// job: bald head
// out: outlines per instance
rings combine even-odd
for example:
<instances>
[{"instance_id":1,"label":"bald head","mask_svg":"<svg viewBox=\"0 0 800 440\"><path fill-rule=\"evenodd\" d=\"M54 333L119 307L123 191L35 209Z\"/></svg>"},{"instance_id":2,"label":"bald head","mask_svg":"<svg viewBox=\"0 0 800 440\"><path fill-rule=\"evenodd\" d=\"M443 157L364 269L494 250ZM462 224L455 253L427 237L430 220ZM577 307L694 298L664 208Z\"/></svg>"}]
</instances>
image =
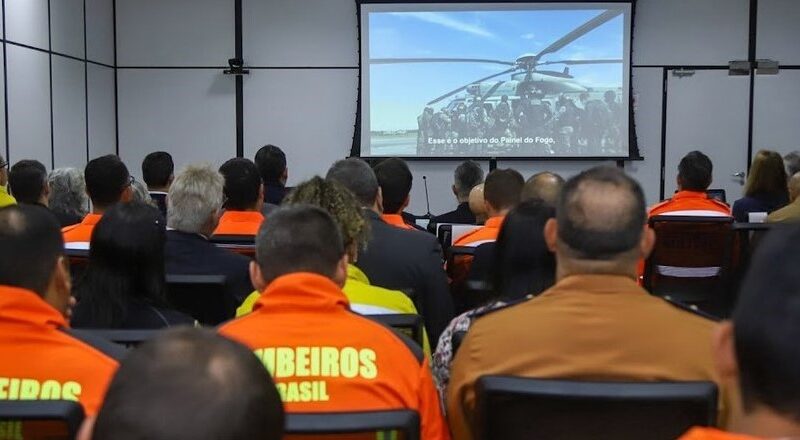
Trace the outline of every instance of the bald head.
<instances>
[{"instance_id":1,"label":"bald head","mask_svg":"<svg viewBox=\"0 0 800 440\"><path fill-rule=\"evenodd\" d=\"M470 209L477 219L481 222L486 219L486 209L484 197L484 184L482 183L473 187L469 194L469 205Z\"/></svg>"},{"instance_id":2,"label":"bald head","mask_svg":"<svg viewBox=\"0 0 800 440\"><path fill-rule=\"evenodd\" d=\"M521 198L523 201L537 199L544 201L547 205L554 206L557 202L558 198L564 185L564 179L560 176L554 173L545 171L534 175L527 180L523 189Z\"/></svg>"},{"instance_id":3,"label":"bald head","mask_svg":"<svg viewBox=\"0 0 800 440\"><path fill-rule=\"evenodd\" d=\"M793 203L800 195L800 171L791 176L788 183L789 189L790 199Z\"/></svg>"}]
</instances>

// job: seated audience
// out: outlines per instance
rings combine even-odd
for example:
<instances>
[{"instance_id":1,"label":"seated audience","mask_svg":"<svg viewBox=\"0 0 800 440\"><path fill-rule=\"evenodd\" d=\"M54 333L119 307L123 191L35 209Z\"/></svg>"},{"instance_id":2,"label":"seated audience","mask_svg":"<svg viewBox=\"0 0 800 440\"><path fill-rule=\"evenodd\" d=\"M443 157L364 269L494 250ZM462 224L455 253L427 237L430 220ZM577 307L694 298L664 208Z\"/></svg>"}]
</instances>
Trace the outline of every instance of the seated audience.
<instances>
[{"instance_id":1,"label":"seated audience","mask_svg":"<svg viewBox=\"0 0 800 440\"><path fill-rule=\"evenodd\" d=\"M544 241L543 228L547 220L555 216L555 209L541 200L533 199L521 203L508 214L496 242L484 245L478 248L489 247L491 263L490 274L493 296L485 305L466 312L453 319L440 337L433 359L433 371L442 400L446 402L446 390L450 377L450 367L454 354L453 337L455 333L468 331L474 320L494 310L518 303L538 294L553 285L555 274L555 259Z\"/></svg>"},{"instance_id":2,"label":"seated audience","mask_svg":"<svg viewBox=\"0 0 800 440\"><path fill-rule=\"evenodd\" d=\"M87 213L89 202L86 192L86 187L82 171L76 168L61 168L51 171L48 177L48 183L50 190L48 205L50 209L58 219L62 227L70 226L81 222L83 218Z\"/></svg>"},{"instance_id":3,"label":"seated audience","mask_svg":"<svg viewBox=\"0 0 800 440\"><path fill-rule=\"evenodd\" d=\"M784 156L783 159L786 173L788 177L794 176L796 174L800 171L800 151L792 151Z\"/></svg>"},{"instance_id":4,"label":"seated audience","mask_svg":"<svg viewBox=\"0 0 800 440\"><path fill-rule=\"evenodd\" d=\"M341 290L346 278L348 257L338 226L326 211L306 204L279 209L262 227L257 237L257 263L251 263L250 272L253 283L262 293L251 314L223 325L219 332L250 347L274 376L287 412L313 413L405 409L416 410L420 414L422 439L449 439L427 360L416 344L375 322L351 312L347 298Z\"/></svg>"},{"instance_id":5,"label":"seated audience","mask_svg":"<svg viewBox=\"0 0 800 440\"><path fill-rule=\"evenodd\" d=\"M649 217L658 215L695 216L724 216L729 217L731 213L730 207L724 203L708 196L706 192L711 184L713 172L713 165L709 157L698 151L692 151L683 158L678 165L677 186L678 190L671 198L652 207L649 211Z\"/></svg>"},{"instance_id":6,"label":"seated audience","mask_svg":"<svg viewBox=\"0 0 800 440\"><path fill-rule=\"evenodd\" d=\"M484 184L484 199L485 209L488 216L484 226L466 234L454 242L454 246L467 246L476 247L484 243L495 241L500 231L505 215L520 202L521 193L525 183L524 178L514 169L498 169L489 173Z\"/></svg>"},{"instance_id":7,"label":"seated audience","mask_svg":"<svg viewBox=\"0 0 800 440\"><path fill-rule=\"evenodd\" d=\"M194 319L172 310L167 306L164 261L165 224L157 208L136 202L115 205L109 209L96 226L92 235L88 265L85 273L76 290L78 302L73 311L71 323L74 328L131 329L154 329L181 324L193 325Z\"/></svg>"},{"instance_id":8,"label":"seated audience","mask_svg":"<svg viewBox=\"0 0 800 440\"><path fill-rule=\"evenodd\" d=\"M16 201L13 196L9 195L7 187L8 181L8 171L9 163L5 161L2 155L0 155L0 208L16 204Z\"/></svg>"},{"instance_id":9,"label":"seated audience","mask_svg":"<svg viewBox=\"0 0 800 440\"><path fill-rule=\"evenodd\" d=\"M800 337L800 272L796 269L800 263L796 249L800 240L800 229L796 226L771 232L761 244L740 290L739 299L731 320L718 327L713 338L713 351L716 367L721 381L741 397L742 414L737 414L730 425L730 434L711 428L696 428L685 435L682 440L743 440L800 438L800 383L797 378L800 367L800 345L796 344Z\"/></svg>"},{"instance_id":10,"label":"seated audience","mask_svg":"<svg viewBox=\"0 0 800 440\"><path fill-rule=\"evenodd\" d=\"M137 202L141 204L152 206L158 208L157 204L152 198L146 186L142 183L132 178L131 188L132 192L131 202Z\"/></svg>"},{"instance_id":11,"label":"seated audience","mask_svg":"<svg viewBox=\"0 0 800 440\"><path fill-rule=\"evenodd\" d=\"M131 185L133 181L124 163L116 155L106 155L89 161L84 170L84 176L87 193L92 203L92 212L86 215L81 223L62 229L67 248L87 249L89 245L94 226L98 223L105 211L118 202L129 202L132 198L132 190Z\"/></svg>"},{"instance_id":12,"label":"seated audience","mask_svg":"<svg viewBox=\"0 0 800 440\"><path fill-rule=\"evenodd\" d=\"M11 167L8 175L9 189L11 193L19 204L37 205L44 207L48 207L49 188L47 180L47 171L44 165L38 161L34 160L21 160Z\"/></svg>"},{"instance_id":13,"label":"seated audience","mask_svg":"<svg viewBox=\"0 0 800 440\"><path fill-rule=\"evenodd\" d=\"M167 215L167 203L166 198L171 184L174 179L174 164L172 156L166 152L161 151L148 154L143 161L141 166L143 179L147 187L150 197L156 203L165 219Z\"/></svg>"},{"instance_id":14,"label":"seated audience","mask_svg":"<svg viewBox=\"0 0 800 440\"><path fill-rule=\"evenodd\" d=\"M405 208L409 205L410 199L409 194L411 190L412 186L413 177L407 164L402 159L396 158L389 158L375 166L374 171L381 190L383 214L382 213L381 218L384 222L402 229L410 230L417 229L406 223L402 214Z\"/></svg>"},{"instance_id":15,"label":"seated audience","mask_svg":"<svg viewBox=\"0 0 800 440\"><path fill-rule=\"evenodd\" d=\"M761 150L754 157L744 190L744 197L736 201L733 206L733 215L737 222L750 222L749 213L770 213L787 205L789 201L789 196L787 186L787 179L782 157L775 151Z\"/></svg>"},{"instance_id":16,"label":"seated audience","mask_svg":"<svg viewBox=\"0 0 800 440\"><path fill-rule=\"evenodd\" d=\"M276 206L281 204L288 191L286 184L288 177L288 171L285 153L279 147L269 144L259 149L255 156L254 161L258 169L265 187L264 192L265 211L264 214L268 214L268 208L272 209Z\"/></svg>"},{"instance_id":17,"label":"seated audience","mask_svg":"<svg viewBox=\"0 0 800 440\"><path fill-rule=\"evenodd\" d=\"M225 202L224 206L225 210L213 235L236 235L255 236L261 224L264 220L264 216L261 212L263 208L264 187L256 165L248 159L242 158L235 158L229 160L219 168L219 172L225 179L224 190Z\"/></svg>"},{"instance_id":18,"label":"seated audience","mask_svg":"<svg viewBox=\"0 0 800 440\"><path fill-rule=\"evenodd\" d=\"M454 438L473 439L470 427L475 414L475 381L483 375L511 375L528 377L579 380L662 381L716 380L709 341L715 323L649 294L636 284L636 268L638 259L646 257L653 248L656 235L647 225L643 191L638 183L614 167L597 167L583 172L567 181L558 202L556 219L549 219L543 231L547 245L557 255L556 285L529 301L487 314L473 324L454 359L447 394L448 415ZM726 414L727 395L723 388L720 401Z\"/></svg>"},{"instance_id":19,"label":"seated audience","mask_svg":"<svg viewBox=\"0 0 800 440\"><path fill-rule=\"evenodd\" d=\"M784 207L773 212L766 217L766 222L778 223L791 222L796 222L800 221L800 172L798 172L789 179L788 187L790 203Z\"/></svg>"},{"instance_id":20,"label":"seated audience","mask_svg":"<svg viewBox=\"0 0 800 440\"><path fill-rule=\"evenodd\" d=\"M557 174L547 171L535 174L526 181L521 194L521 201L536 199L541 200L551 206L555 205L565 182L563 178Z\"/></svg>"},{"instance_id":21,"label":"seated audience","mask_svg":"<svg viewBox=\"0 0 800 440\"><path fill-rule=\"evenodd\" d=\"M482 183L477 185L470 191L469 198L469 207L476 219L475 224L479 225L483 225L487 219L486 206L484 196L484 184Z\"/></svg>"},{"instance_id":22,"label":"seated audience","mask_svg":"<svg viewBox=\"0 0 800 440\"><path fill-rule=\"evenodd\" d=\"M469 195L473 188L483 182L484 172L478 163L468 160L460 164L456 169L454 175L454 183L452 186L452 190L457 200L458 205L456 209L447 213L434 217L431 222L438 224L444 223L467 224L472 224L476 223L475 214L470 210L469 203Z\"/></svg>"},{"instance_id":23,"label":"seated audience","mask_svg":"<svg viewBox=\"0 0 800 440\"><path fill-rule=\"evenodd\" d=\"M206 165L187 166L175 179L168 194L167 239L165 249L166 274L197 275L222 275L226 276L225 287L229 302L231 317L235 314L235 309L252 290L248 272L249 259L216 246L207 240L217 226L224 199L223 192L224 179L217 171Z\"/></svg>"},{"instance_id":24,"label":"seated audience","mask_svg":"<svg viewBox=\"0 0 800 440\"><path fill-rule=\"evenodd\" d=\"M420 231L404 230L388 224L380 218L382 204L379 186L374 172L363 160L352 158L336 162L328 171L326 179L339 183L352 192L364 209L364 214L370 226L370 235L365 249L356 263L373 284L386 288L400 290L412 289L416 300L416 305L424 319L426 329L431 340L437 340L441 332L453 317L453 304L448 288L446 275L442 267L442 250L435 236Z\"/></svg>"},{"instance_id":25,"label":"seated audience","mask_svg":"<svg viewBox=\"0 0 800 440\"><path fill-rule=\"evenodd\" d=\"M137 348L123 361L110 386L101 410L95 422L87 422L81 440L170 440L181 439L204 440L279 440L283 437L284 411L274 383L261 364L247 348L203 329L172 329Z\"/></svg>"},{"instance_id":26,"label":"seated audience","mask_svg":"<svg viewBox=\"0 0 800 440\"><path fill-rule=\"evenodd\" d=\"M70 275L63 252L63 241L57 220L46 210L32 206L11 206L0 209L0 360L0 400L47 400L60 399L80 402L88 415L94 415L99 408L108 383L117 367L117 362L111 357L121 355L108 344L89 342L84 336L70 330L67 320L71 286Z\"/></svg>"}]
</instances>

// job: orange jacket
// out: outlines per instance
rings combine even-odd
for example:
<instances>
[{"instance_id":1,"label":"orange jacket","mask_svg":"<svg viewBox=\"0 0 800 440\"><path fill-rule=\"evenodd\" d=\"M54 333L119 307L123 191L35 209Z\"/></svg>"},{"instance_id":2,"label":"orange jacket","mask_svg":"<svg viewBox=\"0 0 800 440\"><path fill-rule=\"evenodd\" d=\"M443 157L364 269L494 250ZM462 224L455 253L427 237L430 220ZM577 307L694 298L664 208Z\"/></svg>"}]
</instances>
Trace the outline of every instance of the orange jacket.
<instances>
[{"instance_id":1,"label":"orange jacket","mask_svg":"<svg viewBox=\"0 0 800 440\"><path fill-rule=\"evenodd\" d=\"M695 427L682 436L679 440L758 440L758 438L744 435L730 433L711 428L705 428Z\"/></svg>"},{"instance_id":2,"label":"orange jacket","mask_svg":"<svg viewBox=\"0 0 800 440\"><path fill-rule=\"evenodd\" d=\"M265 218L260 212L248 211L225 211L221 217L218 226L212 235L257 235L259 229Z\"/></svg>"},{"instance_id":3,"label":"orange jacket","mask_svg":"<svg viewBox=\"0 0 800 440\"><path fill-rule=\"evenodd\" d=\"M398 227L402 229L411 230L416 229L411 226L405 223L401 215L397 214L381 214L381 219L385 222L391 225Z\"/></svg>"},{"instance_id":4,"label":"orange jacket","mask_svg":"<svg viewBox=\"0 0 800 440\"><path fill-rule=\"evenodd\" d=\"M85 216L81 223L63 228L62 231L65 243L86 243L90 243L93 230L95 226L103 216L99 214L91 213Z\"/></svg>"},{"instance_id":5,"label":"orange jacket","mask_svg":"<svg viewBox=\"0 0 800 440\"><path fill-rule=\"evenodd\" d=\"M250 346L273 376L288 412L333 412L410 409L420 414L423 439L449 439L427 358L413 343L409 345L389 329L349 310L348 300L339 287L329 279L312 273L296 273L279 277L268 286L254 306L253 312L222 326L219 333Z\"/></svg>"},{"instance_id":6,"label":"orange jacket","mask_svg":"<svg viewBox=\"0 0 800 440\"><path fill-rule=\"evenodd\" d=\"M80 401L87 415L97 414L108 384L118 365L115 361L91 346L72 337L64 331L69 327L64 317L34 292L9 286L0 286L0 361L0 400L44 400L59 399Z\"/></svg>"},{"instance_id":7,"label":"orange jacket","mask_svg":"<svg viewBox=\"0 0 800 440\"><path fill-rule=\"evenodd\" d=\"M687 191L679 191L670 199L655 205L649 210L649 216L664 215L715 216L731 216L731 210L728 205L715 199L709 198L705 192Z\"/></svg>"},{"instance_id":8,"label":"orange jacket","mask_svg":"<svg viewBox=\"0 0 800 440\"><path fill-rule=\"evenodd\" d=\"M505 218L505 216L490 217L486 222L484 226L468 233L458 239L453 245L456 246L471 246L476 247L484 243L496 241Z\"/></svg>"}]
</instances>

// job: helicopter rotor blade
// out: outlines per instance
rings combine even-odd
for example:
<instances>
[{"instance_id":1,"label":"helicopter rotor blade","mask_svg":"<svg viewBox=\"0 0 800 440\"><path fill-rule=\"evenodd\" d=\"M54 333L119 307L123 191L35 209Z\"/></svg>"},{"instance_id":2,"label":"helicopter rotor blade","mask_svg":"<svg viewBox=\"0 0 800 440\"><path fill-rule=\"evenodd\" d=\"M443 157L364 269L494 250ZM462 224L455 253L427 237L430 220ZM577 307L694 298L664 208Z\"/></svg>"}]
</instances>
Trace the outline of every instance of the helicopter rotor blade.
<instances>
[{"instance_id":1,"label":"helicopter rotor blade","mask_svg":"<svg viewBox=\"0 0 800 440\"><path fill-rule=\"evenodd\" d=\"M431 105L436 103L444 99L462 91L468 88L472 84L479 83L519 70L519 67L516 66L512 68L480 79L458 88L441 96L440 96L429 102L425 105Z\"/></svg>"},{"instance_id":2,"label":"helicopter rotor blade","mask_svg":"<svg viewBox=\"0 0 800 440\"><path fill-rule=\"evenodd\" d=\"M567 79L573 79L575 78L571 75L567 73L555 71L535 70L533 70L532 73L548 76Z\"/></svg>"},{"instance_id":3,"label":"helicopter rotor blade","mask_svg":"<svg viewBox=\"0 0 800 440\"><path fill-rule=\"evenodd\" d=\"M484 101L496 91L501 85L505 83L505 81L499 81L494 85L483 95L482 96L482 101Z\"/></svg>"},{"instance_id":4,"label":"helicopter rotor blade","mask_svg":"<svg viewBox=\"0 0 800 440\"><path fill-rule=\"evenodd\" d=\"M621 59L599 59L595 60L572 60L552 61L537 63L537 66L550 65L556 64L573 65L581 65L604 64L614 64L621 63L624 61Z\"/></svg>"},{"instance_id":5,"label":"helicopter rotor blade","mask_svg":"<svg viewBox=\"0 0 800 440\"><path fill-rule=\"evenodd\" d=\"M575 29L538 53L535 57L538 59L547 54L556 52L574 41L589 32L595 29L605 23L622 14L622 10L612 9L604 12Z\"/></svg>"},{"instance_id":6,"label":"helicopter rotor blade","mask_svg":"<svg viewBox=\"0 0 800 440\"><path fill-rule=\"evenodd\" d=\"M515 62L487 59L459 58L376 58L368 60L370 64L395 64L418 63L488 63L512 66L516 65Z\"/></svg>"}]
</instances>

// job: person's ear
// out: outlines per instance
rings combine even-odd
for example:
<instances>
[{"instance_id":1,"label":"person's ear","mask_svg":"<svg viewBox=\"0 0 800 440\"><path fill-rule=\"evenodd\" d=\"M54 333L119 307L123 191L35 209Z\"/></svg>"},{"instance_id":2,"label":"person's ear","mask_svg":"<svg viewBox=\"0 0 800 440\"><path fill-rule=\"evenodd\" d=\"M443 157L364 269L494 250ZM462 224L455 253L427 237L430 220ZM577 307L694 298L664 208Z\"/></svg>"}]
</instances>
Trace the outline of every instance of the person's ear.
<instances>
[{"instance_id":1,"label":"person's ear","mask_svg":"<svg viewBox=\"0 0 800 440\"><path fill-rule=\"evenodd\" d=\"M375 202L374 204L374 208L378 210L382 214L384 210L383 205L383 201L382 190L380 186L379 185L378 189Z\"/></svg>"},{"instance_id":2,"label":"person's ear","mask_svg":"<svg viewBox=\"0 0 800 440\"><path fill-rule=\"evenodd\" d=\"M249 272L251 283L254 289L260 293L266 290L267 284L264 279L263 274L259 265L255 261L251 261L249 265Z\"/></svg>"},{"instance_id":3,"label":"person's ear","mask_svg":"<svg viewBox=\"0 0 800 440\"><path fill-rule=\"evenodd\" d=\"M89 416L84 419L82 423L77 436L77 440L91 440L96 420L97 417Z\"/></svg>"},{"instance_id":4,"label":"person's ear","mask_svg":"<svg viewBox=\"0 0 800 440\"><path fill-rule=\"evenodd\" d=\"M256 204L256 208L259 212L263 210L264 203L265 197L265 187L263 183L261 183L259 187L257 203Z\"/></svg>"},{"instance_id":5,"label":"person's ear","mask_svg":"<svg viewBox=\"0 0 800 440\"><path fill-rule=\"evenodd\" d=\"M404 201L400 210L401 211L396 214L401 214L410 203L410 194L406 196Z\"/></svg>"},{"instance_id":6,"label":"person's ear","mask_svg":"<svg viewBox=\"0 0 800 440\"><path fill-rule=\"evenodd\" d=\"M456 185L452 185L451 188L453 193L457 198L459 194L457 189Z\"/></svg>"},{"instance_id":7,"label":"person's ear","mask_svg":"<svg viewBox=\"0 0 800 440\"><path fill-rule=\"evenodd\" d=\"M283 184L285 185L288 180L288 165L284 170L281 177L282 181Z\"/></svg>"},{"instance_id":8,"label":"person's ear","mask_svg":"<svg viewBox=\"0 0 800 440\"><path fill-rule=\"evenodd\" d=\"M654 230L647 223L644 227L641 240L640 241L640 250L641 256L644 260L649 257L655 245L656 241L656 235Z\"/></svg>"},{"instance_id":9,"label":"person's ear","mask_svg":"<svg viewBox=\"0 0 800 440\"><path fill-rule=\"evenodd\" d=\"M174 180L174 172L172 175L171 173L167 181L167 188L169 188L173 182Z\"/></svg>"},{"instance_id":10,"label":"person's ear","mask_svg":"<svg viewBox=\"0 0 800 440\"><path fill-rule=\"evenodd\" d=\"M724 384L738 384L739 372L738 364L736 357L734 327L732 321L725 321L717 326L712 335L712 356L715 368L720 380Z\"/></svg>"},{"instance_id":11,"label":"person's ear","mask_svg":"<svg viewBox=\"0 0 800 440\"><path fill-rule=\"evenodd\" d=\"M349 258L346 252L337 264L337 266L334 274L333 281L341 288L343 288L346 282L347 278L347 271L349 263Z\"/></svg>"},{"instance_id":12,"label":"person's ear","mask_svg":"<svg viewBox=\"0 0 800 440\"><path fill-rule=\"evenodd\" d=\"M558 235L558 226L557 222L555 218L551 218L545 223L544 230L544 237L548 248L551 252L555 253L557 249Z\"/></svg>"},{"instance_id":13,"label":"person's ear","mask_svg":"<svg viewBox=\"0 0 800 440\"><path fill-rule=\"evenodd\" d=\"M71 276L67 260L65 256L59 256L57 260L46 290L44 296L44 300L68 319L68 311L71 294Z\"/></svg>"},{"instance_id":14,"label":"person's ear","mask_svg":"<svg viewBox=\"0 0 800 440\"><path fill-rule=\"evenodd\" d=\"M676 178L676 183L678 191L681 191L682 189L682 179L680 175L679 174Z\"/></svg>"},{"instance_id":15,"label":"person's ear","mask_svg":"<svg viewBox=\"0 0 800 440\"><path fill-rule=\"evenodd\" d=\"M123 203L127 203L130 202L133 198L133 191L134 191L132 186L127 186L123 191L121 195L120 199Z\"/></svg>"}]
</instances>

